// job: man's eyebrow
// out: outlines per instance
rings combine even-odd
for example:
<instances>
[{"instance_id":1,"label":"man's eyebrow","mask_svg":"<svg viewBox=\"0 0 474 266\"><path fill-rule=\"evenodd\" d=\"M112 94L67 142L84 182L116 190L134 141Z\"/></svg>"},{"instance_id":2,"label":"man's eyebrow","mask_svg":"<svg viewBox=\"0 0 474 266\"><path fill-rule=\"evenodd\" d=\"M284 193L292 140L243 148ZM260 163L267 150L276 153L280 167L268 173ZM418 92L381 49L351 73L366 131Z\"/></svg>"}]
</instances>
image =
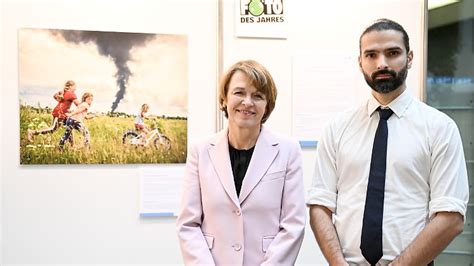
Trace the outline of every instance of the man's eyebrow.
<instances>
[{"instance_id":1,"label":"man's eyebrow","mask_svg":"<svg viewBox=\"0 0 474 266\"><path fill-rule=\"evenodd\" d=\"M398 46L393 46L395 47L390 47L386 49L383 50L385 51L401 51L402 49L402 48ZM367 49L369 50L365 50L364 49L363 54L375 53L379 51L375 49Z\"/></svg>"},{"instance_id":2,"label":"man's eyebrow","mask_svg":"<svg viewBox=\"0 0 474 266\"><path fill-rule=\"evenodd\" d=\"M364 50L363 52L364 54L373 53L377 52L378 51L374 49L370 49L368 50Z\"/></svg>"},{"instance_id":3,"label":"man's eyebrow","mask_svg":"<svg viewBox=\"0 0 474 266\"><path fill-rule=\"evenodd\" d=\"M402 50L402 48L398 46L394 46L396 47L391 47L385 50L391 51L398 50L396 51Z\"/></svg>"}]
</instances>

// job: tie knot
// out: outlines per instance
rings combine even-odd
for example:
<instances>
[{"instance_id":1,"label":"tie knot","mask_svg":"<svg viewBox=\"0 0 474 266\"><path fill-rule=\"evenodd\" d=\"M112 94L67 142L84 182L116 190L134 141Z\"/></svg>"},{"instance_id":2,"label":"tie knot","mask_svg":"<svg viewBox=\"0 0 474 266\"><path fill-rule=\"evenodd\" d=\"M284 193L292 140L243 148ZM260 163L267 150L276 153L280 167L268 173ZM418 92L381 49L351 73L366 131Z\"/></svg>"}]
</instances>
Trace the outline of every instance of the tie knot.
<instances>
[{"instance_id":1,"label":"tie knot","mask_svg":"<svg viewBox=\"0 0 474 266\"><path fill-rule=\"evenodd\" d=\"M379 107L378 112L379 110L380 119L386 120L390 119L389 118L393 113L393 111L391 109L387 108L388 109L383 109Z\"/></svg>"}]
</instances>

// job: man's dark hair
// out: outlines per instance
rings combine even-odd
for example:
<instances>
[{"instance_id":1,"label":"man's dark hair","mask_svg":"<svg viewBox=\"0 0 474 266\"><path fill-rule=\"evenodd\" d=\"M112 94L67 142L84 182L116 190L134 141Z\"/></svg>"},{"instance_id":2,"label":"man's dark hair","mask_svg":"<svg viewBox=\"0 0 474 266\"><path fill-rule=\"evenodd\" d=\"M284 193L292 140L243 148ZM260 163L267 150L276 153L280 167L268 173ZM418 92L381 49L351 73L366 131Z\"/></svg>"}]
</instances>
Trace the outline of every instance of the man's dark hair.
<instances>
[{"instance_id":1,"label":"man's dark hair","mask_svg":"<svg viewBox=\"0 0 474 266\"><path fill-rule=\"evenodd\" d=\"M410 51L408 34L402 26L396 22L388 19L383 18L377 20L371 25L365 29L363 33L361 35L359 40L359 44L360 52L362 52L361 49L361 40L364 35L370 32L374 31L393 30L401 32L403 36L403 39L407 54Z\"/></svg>"}]
</instances>

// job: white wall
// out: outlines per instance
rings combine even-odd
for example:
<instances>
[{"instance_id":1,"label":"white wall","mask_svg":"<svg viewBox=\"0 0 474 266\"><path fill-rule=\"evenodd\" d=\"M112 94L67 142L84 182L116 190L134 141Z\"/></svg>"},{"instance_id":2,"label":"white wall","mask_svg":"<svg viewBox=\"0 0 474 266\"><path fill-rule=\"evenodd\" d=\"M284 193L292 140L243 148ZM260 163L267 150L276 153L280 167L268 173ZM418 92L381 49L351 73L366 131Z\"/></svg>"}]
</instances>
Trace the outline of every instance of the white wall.
<instances>
[{"instance_id":1,"label":"white wall","mask_svg":"<svg viewBox=\"0 0 474 266\"><path fill-rule=\"evenodd\" d=\"M131 32L147 32L188 34L190 51L189 78L189 143L215 132L217 43L217 0L136 0L132 1L110 0L105 1L85 0L78 1L56 0L9 0L2 4L2 88L0 106L2 111L1 187L2 194L1 233L2 246L0 256L0 265L30 265L71 264L84 265L117 264L141 265L150 264L182 264L174 228L175 218L138 218L138 166L99 165L95 166L19 166L19 132L17 42L17 30L22 27L59 28ZM234 38L233 15L233 1L225 0L223 11L223 69L238 60L250 58L258 60L266 66L275 78L279 91L276 108L266 125L284 134L291 134L292 107L291 56L302 50L338 50L358 56L358 37L364 27L377 18L386 17L400 22L408 30L415 55L413 68L409 72L408 83L415 95L419 96L422 73L423 0L342 0L338 1L284 0L290 28L287 40L245 39ZM298 261L299 265L324 265L324 260L308 226ZM305 185L309 188L315 154L314 149L304 150ZM354 61L354 71L361 76L357 84L357 101L362 101L369 92Z\"/></svg>"},{"instance_id":2,"label":"white wall","mask_svg":"<svg viewBox=\"0 0 474 266\"><path fill-rule=\"evenodd\" d=\"M175 234L175 218L139 218L139 194L138 165L34 166L19 166L19 130L17 42L17 30L22 27L75 29L132 32L188 34L189 60L189 142L211 134L215 131L215 91L217 76L217 3L212 0L187 1L183 0L137 0L131 1L111 0L101 1L89 0L73 1L61 0L3 1L2 6L2 95L1 100L2 132L1 167L2 183L2 256L1 265L26 264L34 265L69 264L87 265L110 264L142 265L147 264L181 264L182 260Z\"/></svg>"},{"instance_id":3,"label":"white wall","mask_svg":"<svg viewBox=\"0 0 474 266\"><path fill-rule=\"evenodd\" d=\"M3 175L3 171L0 175L0 265L3 260L3 214L2 210L3 202L3 183L2 179ZM2 64L0 64L0 84L3 79L3 73L2 69L3 65L3 56L2 57L3 52L1 53L0 54L0 60ZM3 48L3 30L1 30L0 37L0 51L3 51L2 46ZM3 133L1 129L0 131L0 147L4 147L3 137ZM0 169L3 169L3 155L4 154L0 155ZM0 89L0 99L4 99L3 89L2 91L3 85ZM3 101L0 100L0 114L3 113ZM3 6L4 5L0 5L0 14L2 14ZM1 22L0 23L0 28L2 28L3 21Z\"/></svg>"}]
</instances>

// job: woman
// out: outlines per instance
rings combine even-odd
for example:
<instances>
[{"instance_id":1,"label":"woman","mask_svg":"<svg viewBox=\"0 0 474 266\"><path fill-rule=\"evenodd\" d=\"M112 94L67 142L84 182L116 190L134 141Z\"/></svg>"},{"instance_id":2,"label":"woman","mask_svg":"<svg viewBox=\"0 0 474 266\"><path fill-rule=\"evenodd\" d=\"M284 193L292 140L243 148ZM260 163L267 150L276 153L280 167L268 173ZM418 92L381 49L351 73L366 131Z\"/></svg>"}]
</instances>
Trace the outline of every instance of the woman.
<instances>
[{"instance_id":1,"label":"woman","mask_svg":"<svg viewBox=\"0 0 474 266\"><path fill-rule=\"evenodd\" d=\"M220 106L228 120L228 127L210 139L193 147L188 154L186 174L184 178L182 200L177 223L177 230L184 261L186 265L208 264L223 265L293 265L302 243L305 223L305 209L303 185L301 151L297 142L275 134L262 126L274 109L277 92L273 79L268 71L257 62L249 60L235 63L223 77L219 88Z\"/></svg>"}]
</instances>

